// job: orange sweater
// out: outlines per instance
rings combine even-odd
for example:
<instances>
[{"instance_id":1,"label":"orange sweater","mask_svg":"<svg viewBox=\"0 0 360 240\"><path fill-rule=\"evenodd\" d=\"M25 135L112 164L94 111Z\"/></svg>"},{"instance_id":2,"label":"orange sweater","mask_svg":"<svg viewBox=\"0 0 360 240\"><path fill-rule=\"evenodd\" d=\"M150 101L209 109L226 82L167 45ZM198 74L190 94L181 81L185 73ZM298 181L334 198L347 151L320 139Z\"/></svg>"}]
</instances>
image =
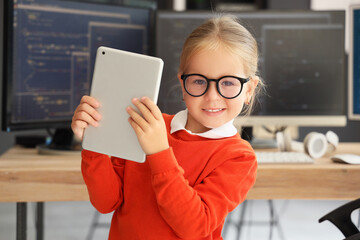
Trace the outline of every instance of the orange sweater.
<instances>
[{"instance_id":1,"label":"orange sweater","mask_svg":"<svg viewBox=\"0 0 360 240\"><path fill-rule=\"evenodd\" d=\"M208 139L190 134L182 130L169 135L172 116L164 114L164 118L167 126L170 149L148 156L145 163L137 163L85 150L82 153L82 173L87 186L91 202L98 211L104 213L115 211L113 216L109 235L109 239L131 240L146 239L162 240L181 239L222 239L221 233L226 215L245 199L247 193L255 181L257 164L254 152L250 145L237 134L233 137L218 139Z\"/></svg>"}]
</instances>

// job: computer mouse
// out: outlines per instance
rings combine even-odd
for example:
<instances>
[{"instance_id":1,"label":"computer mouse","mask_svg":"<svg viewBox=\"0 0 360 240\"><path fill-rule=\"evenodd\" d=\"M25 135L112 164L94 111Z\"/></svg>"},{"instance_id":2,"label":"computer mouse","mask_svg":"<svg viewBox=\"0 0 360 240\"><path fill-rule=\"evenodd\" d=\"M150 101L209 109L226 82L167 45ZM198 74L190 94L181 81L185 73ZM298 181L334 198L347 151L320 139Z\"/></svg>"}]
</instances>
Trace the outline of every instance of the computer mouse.
<instances>
[{"instance_id":1,"label":"computer mouse","mask_svg":"<svg viewBox=\"0 0 360 240\"><path fill-rule=\"evenodd\" d=\"M331 158L332 161L337 162L351 164L360 164L360 155L352 154L335 154L337 155L333 155Z\"/></svg>"}]
</instances>

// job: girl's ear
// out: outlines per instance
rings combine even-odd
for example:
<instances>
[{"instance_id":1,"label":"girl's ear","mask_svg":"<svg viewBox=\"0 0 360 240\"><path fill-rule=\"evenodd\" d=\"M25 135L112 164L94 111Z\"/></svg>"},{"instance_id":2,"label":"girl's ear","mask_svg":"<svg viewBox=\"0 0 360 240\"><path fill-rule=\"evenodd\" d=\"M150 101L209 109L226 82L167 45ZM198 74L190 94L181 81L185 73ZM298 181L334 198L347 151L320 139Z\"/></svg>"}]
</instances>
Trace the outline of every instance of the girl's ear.
<instances>
[{"instance_id":1,"label":"girl's ear","mask_svg":"<svg viewBox=\"0 0 360 240\"><path fill-rule=\"evenodd\" d=\"M181 75L179 72L177 75L178 80L179 80L182 87L182 91L183 99L184 100L186 92L185 92L182 79L181 80Z\"/></svg>"},{"instance_id":2,"label":"girl's ear","mask_svg":"<svg viewBox=\"0 0 360 240\"><path fill-rule=\"evenodd\" d=\"M255 77L251 77L250 79L246 93L246 97L245 102L250 103L250 101L259 82L259 77L257 76L253 76Z\"/></svg>"},{"instance_id":3,"label":"girl's ear","mask_svg":"<svg viewBox=\"0 0 360 240\"><path fill-rule=\"evenodd\" d=\"M182 84L181 75L179 72L177 75L177 77L181 84Z\"/></svg>"}]
</instances>

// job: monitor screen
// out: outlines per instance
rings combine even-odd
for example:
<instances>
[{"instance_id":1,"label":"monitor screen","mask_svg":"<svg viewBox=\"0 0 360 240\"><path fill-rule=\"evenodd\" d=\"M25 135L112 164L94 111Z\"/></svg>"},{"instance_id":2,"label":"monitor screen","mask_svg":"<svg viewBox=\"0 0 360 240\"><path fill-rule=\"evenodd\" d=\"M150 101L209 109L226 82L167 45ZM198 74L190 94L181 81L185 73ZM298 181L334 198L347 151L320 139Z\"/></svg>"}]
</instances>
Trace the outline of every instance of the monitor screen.
<instances>
[{"instance_id":1,"label":"monitor screen","mask_svg":"<svg viewBox=\"0 0 360 240\"><path fill-rule=\"evenodd\" d=\"M258 43L260 52L259 61L259 74L266 86L266 94L260 95L256 106L250 117L237 119L236 123L249 126L270 124L275 125L318 126L334 125L338 126L346 124L345 108L344 49L344 31L345 13L341 11L325 11L321 12L307 11L262 11L258 12L251 12L233 13L239 18L241 23L253 34ZM173 114L186 107L182 101L181 86L177 78L177 73L182 46L188 34L196 27L214 14L207 12L197 12L177 13L164 11L157 14L156 54L164 60L165 66L158 104L163 111Z\"/></svg>"},{"instance_id":2,"label":"monitor screen","mask_svg":"<svg viewBox=\"0 0 360 240\"><path fill-rule=\"evenodd\" d=\"M349 63L349 119L354 120L360 120L360 3L355 3L350 6L349 12L350 18L350 34Z\"/></svg>"},{"instance_id":3,"label":"monitor screen","mask_svg":"<svg viewBox=\"0 0 360 240\"><path fill-rule=\"evenodd\" d=\"M96 51L99 46L105 46L128 51L145 54L150 54L152 16L151 9L102 4L69 1L49 0L6 0L4 8L4 28L3 93L3 115L2 128L7 131L23 129L69 127L73 113L83 95L89 94Z\"/></svg>"}]
</instances>

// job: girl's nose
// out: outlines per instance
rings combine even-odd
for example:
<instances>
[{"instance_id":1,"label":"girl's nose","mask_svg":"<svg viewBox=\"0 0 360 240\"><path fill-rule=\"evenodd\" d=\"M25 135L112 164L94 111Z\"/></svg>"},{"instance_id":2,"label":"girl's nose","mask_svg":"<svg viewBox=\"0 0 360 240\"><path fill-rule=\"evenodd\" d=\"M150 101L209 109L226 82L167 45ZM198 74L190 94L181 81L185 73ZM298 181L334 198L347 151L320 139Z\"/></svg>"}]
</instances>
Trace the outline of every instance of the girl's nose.
<instances>
[{"instance_id":1,"label":"girl's nose","mask_svg":"<svg viewBox=\"0 0 360 240\"><path fill-rule=\"evenodd\" d=\"M221 96L217 90L216 85L216 83L214 82L210 82L210 84L207 91L204 96L205 96L206 100L216 100L220 98L221 98Z\"/></svg>"}]
</instances>

